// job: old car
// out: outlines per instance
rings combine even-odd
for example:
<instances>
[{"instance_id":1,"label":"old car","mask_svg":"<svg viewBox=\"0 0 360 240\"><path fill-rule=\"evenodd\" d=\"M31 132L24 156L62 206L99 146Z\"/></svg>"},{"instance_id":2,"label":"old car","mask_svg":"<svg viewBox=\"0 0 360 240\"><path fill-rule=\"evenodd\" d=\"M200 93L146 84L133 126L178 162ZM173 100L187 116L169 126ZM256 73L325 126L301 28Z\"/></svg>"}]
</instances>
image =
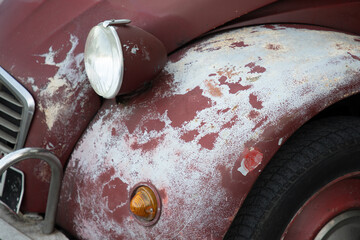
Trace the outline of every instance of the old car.
<instances>
[{"instance_id":1,"label":"old car","mask_svg":"<svg viewBox=\"0 0 360 240\"><path fill-rule=\"evenodd\" d=\"M45 214L43 233L50 234L56 228L76 239L360 239L360 106L360 1L356 0L227 0L171 0L167 1L121 0L0 0L0 151L3 157L0 162L0 200L15 212Z\"/></svg>"}]
</instances>

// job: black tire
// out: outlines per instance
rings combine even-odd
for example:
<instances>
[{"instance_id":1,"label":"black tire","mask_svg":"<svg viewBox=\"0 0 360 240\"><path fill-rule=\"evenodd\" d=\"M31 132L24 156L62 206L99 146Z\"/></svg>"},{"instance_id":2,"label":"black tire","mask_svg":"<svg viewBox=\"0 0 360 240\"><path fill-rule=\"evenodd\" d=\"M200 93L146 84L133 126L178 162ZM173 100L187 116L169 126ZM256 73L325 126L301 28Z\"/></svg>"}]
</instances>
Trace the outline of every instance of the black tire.
<instances>
[{"instance_id":1,"label":"black tire","mask_svg":"<svg viewBox=\"0 0 360 240\"><path fill-rule=\"evenodd\" d=\"M256 182L238 213L224 239L264 239L268 240L275 239L280 239L289 222L298 210L311 196L328 183L346 174L360 170L360 119L353 117L335 117L312 122L304 126L291 137L281 148L266 167Z\"/></svg>"}]
</instances>

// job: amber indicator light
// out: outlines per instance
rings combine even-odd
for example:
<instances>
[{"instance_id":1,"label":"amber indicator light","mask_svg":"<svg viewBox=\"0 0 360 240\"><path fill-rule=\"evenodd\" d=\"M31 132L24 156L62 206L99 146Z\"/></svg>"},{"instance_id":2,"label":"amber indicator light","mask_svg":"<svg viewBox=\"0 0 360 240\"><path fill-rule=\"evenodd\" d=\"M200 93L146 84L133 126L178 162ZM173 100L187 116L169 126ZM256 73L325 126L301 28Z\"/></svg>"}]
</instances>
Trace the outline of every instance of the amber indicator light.
<instances>
[{"instance_id":1,"label":"amber indicator light","mask_svg":"<svg viewBox=\"0 0 360 240\"><path fill-rule=\"evenodd\" d=\"M136 191L130 203L130 209L133 214L145 220L150 221L154 219L156 215L157 211L157 201L156 197L154 193L149 187L145 186L140 186Z\"/></svg>"}]
</instances>

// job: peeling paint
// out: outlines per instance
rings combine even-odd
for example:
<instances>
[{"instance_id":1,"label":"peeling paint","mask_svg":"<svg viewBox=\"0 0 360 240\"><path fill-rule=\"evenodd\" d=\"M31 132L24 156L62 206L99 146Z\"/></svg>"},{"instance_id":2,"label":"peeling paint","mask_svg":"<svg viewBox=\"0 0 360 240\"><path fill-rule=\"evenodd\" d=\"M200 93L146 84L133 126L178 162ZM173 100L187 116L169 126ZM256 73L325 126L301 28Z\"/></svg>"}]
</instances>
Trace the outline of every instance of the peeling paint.
<instances>
[{"instance_id":1,"label":"peeling paint","mask_svg":"<svg viewBox=\"0 0 360 240\"><path fill-rule=\"evenodd\" d=\"M71 157L64 179L61 206L72 206L72 227L84 239L100 239L110 235L114 238L132 239L211 238L221 239L253 182L274 153L268 149L278 149L293 123L300 125L315 111L312 107L317 103L317 112L347 94L345 87L358 81L359 61L354 61L346 49L351 48L354 56L360 56L359 44L352 36L339 33L290 28L275 26L265 27L259 26L235 30L217 35L196 43L177 55L173 55L151 90L125 105L118 105L111 101L105 101L101 111L84 135ZM105 200L107 195L99 195L107 185L115 187L116 183L124 196L129 196L131 187L148 180L159 190L164 204L159 222L150 228L145 228L136 223L129 213L124 199L108 204ZM264 47L275 43L282 46L281 51L270 50ZM232 43L242 41L249 46L232 48ZM344 45L343 49L335 48L338 41Z\"/></svg>"},{"instance_id":2,"label":"peeling paint","mask_svg":"<svg viewBox=\"0 0 360 240\"><path fill-rule=\"evenodd\" d=\"M86 80L86 76L82 62L83 62L83 52L74 56L74 52L79 43L78 37L70 34L70 42L71 48L66 54L66 56L64 60L60 62L55 62L55 58L63 51L62 49L54 50L52 46L49 49L48 53L37 55L45 60L43 64L57 67L57 71L53 77L49 77L47 85L40 89L36 87L32 89L40 95L40 101L38 104L40 111L44 112L47 125L50 131L57 121L68 121L72 115L76 106L85 100L86 96L77 92L79 88L88 86L83 84ZM57 94L61 94L62 99L66 102L58 101ZM35 80L32 78L28 78L29 83ZM73 97L76 97L77 101L74 101Z\"/></svg>"}]
</instances>

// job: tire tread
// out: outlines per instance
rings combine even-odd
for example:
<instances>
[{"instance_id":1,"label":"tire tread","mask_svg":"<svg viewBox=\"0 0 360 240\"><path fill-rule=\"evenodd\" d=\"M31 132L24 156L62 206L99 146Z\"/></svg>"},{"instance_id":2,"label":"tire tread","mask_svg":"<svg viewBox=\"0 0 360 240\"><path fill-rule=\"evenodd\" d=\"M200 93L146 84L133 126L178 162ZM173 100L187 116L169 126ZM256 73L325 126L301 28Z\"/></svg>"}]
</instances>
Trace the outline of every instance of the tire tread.
<instances>
[{"instance_id":1,"label":"tire tread","mask_svg":"<svg viewBox=\"0 0 360 240\"><path fill-rule=\"evenodd\" d=\"M265 219L273 206L273 203L278 201L287 189L310 167L317 164L320 159L329 155L338 150L342 147L360 142L360 123L359 118L353 117L335 117L312 122L303 126L282 146L261 174L244 202L224 239L258 239L256 234L260 231Z\"/></svg>"}]
</instances>

